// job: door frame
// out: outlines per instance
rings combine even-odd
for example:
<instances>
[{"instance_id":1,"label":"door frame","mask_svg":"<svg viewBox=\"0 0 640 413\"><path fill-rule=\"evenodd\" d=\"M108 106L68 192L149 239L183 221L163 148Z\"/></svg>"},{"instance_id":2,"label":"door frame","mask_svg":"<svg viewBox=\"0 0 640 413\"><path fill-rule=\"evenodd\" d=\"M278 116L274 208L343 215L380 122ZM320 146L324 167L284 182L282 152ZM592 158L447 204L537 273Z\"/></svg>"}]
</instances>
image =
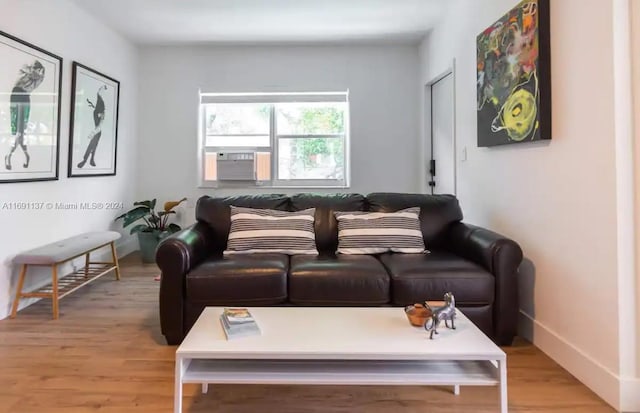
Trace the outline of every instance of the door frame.
<instances>
[{"instance_id":1,"label":"door frame","mask_svg":"<svg viewBox=\"0 0 640 413\"><path fill-rule=\"evenodd\" d=\"M452 135L453 158L454 172L453 170L454 186L453 195L457 195L457 171L458 167L456 121L456 62L454 58L448 67L426 83L424 87L424 103L425 109L424 114L424 147L429 150L424 153L424 161L426 176L427 191L430 191L433 195L434 187L428 187L431 178L430 165L433 158L433 140L432 119L433 115L432 94L432 89L434 85L448 76L452 75L452 123L451 127Z\"/></svg>"}]
</instances>

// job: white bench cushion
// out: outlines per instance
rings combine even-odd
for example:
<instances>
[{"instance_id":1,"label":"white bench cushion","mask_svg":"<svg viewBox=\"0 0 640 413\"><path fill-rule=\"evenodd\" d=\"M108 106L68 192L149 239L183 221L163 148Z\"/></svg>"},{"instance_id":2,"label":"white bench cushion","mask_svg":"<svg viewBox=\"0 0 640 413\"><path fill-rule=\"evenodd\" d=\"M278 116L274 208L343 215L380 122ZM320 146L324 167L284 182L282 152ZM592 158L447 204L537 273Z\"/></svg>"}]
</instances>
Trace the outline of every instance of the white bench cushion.
<instances>
[{"instance_id":1,"label":"white bench cushion","mask_svg":"<svg viewBox=\"0 0 640 413\"><path fill-rule=\"evenodd\" d=\"M81 255L87 251L107 244L120 238L120 233L112 231L102 231L98 232L89 232L39 247L19 254L13 258L13 264L20 264L49 265L65 261L73 257Z\"/></svg>"}]
</instances>

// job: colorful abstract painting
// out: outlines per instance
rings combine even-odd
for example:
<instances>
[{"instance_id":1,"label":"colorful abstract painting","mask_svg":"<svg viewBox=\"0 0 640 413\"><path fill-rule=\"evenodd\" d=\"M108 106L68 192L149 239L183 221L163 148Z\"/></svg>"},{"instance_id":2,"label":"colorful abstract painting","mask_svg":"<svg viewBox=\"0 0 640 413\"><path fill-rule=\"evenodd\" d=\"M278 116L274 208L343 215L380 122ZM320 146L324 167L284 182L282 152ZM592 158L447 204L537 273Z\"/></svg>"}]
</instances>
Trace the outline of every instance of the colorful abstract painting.
<instances>
[{"instance_id":1,"label":"colorful abstract painting","mask_svg":"<svg viewBox=\"0 0 640 413\"><path fill-rule=\"evenodd\" d=\"M549 35L549 0L523 0L513 9L484 31L477 38L477 110L478 146L484 147L515 143L529 142L544 139L551 139L551 97Z\"/></svg>"}]
</instances>

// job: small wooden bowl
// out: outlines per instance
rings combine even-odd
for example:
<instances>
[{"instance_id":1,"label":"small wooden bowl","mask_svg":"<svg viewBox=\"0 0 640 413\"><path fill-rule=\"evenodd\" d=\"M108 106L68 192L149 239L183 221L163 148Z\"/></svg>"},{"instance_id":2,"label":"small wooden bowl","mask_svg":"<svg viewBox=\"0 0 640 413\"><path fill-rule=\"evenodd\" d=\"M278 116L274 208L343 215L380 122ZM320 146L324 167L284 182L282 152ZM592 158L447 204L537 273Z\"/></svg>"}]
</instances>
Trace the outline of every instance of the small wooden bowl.
<instances>
[{"instance_id":1,"label":"small wooden bowl","mask_svg":"<svg viewBox=\"0 0 640 413\"><path fill-rule=\"evenodd\" d=\"M430 308L426 307L422 304L416 303L416 304L405 307L405 312L411 325L413 326L420 327L424 326L426 320L432 316L432 312Z\"/></svg>"}]
</instances>

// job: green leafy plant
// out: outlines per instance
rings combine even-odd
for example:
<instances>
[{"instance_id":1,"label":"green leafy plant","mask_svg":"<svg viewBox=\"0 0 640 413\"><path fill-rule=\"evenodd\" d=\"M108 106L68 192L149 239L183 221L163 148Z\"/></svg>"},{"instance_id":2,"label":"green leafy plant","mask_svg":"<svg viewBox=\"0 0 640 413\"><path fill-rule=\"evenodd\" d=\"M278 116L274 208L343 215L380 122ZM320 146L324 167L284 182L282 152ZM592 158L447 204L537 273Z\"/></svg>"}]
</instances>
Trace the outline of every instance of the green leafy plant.
<instances>
[{"instance_id":1,"label":"green leafy plant","mask_svg":"<svg viewBox=\"0 0 640 413\"><path fill-rule=\"evenodd\" d=\"M123 219L123 227L127 227L143 219L144 224L141 223L131 228L130 234L142 232L151 233L155 233L159 236L171 234L181 230L180 226L174 223L169 223L169 218L176 213L173 209L186 200L186 197L178 201L169 201L165 203L162 211L156 211L156 199L134 202L134 208L116 218L115 220Z\"/></svg>"}]
</instances>

